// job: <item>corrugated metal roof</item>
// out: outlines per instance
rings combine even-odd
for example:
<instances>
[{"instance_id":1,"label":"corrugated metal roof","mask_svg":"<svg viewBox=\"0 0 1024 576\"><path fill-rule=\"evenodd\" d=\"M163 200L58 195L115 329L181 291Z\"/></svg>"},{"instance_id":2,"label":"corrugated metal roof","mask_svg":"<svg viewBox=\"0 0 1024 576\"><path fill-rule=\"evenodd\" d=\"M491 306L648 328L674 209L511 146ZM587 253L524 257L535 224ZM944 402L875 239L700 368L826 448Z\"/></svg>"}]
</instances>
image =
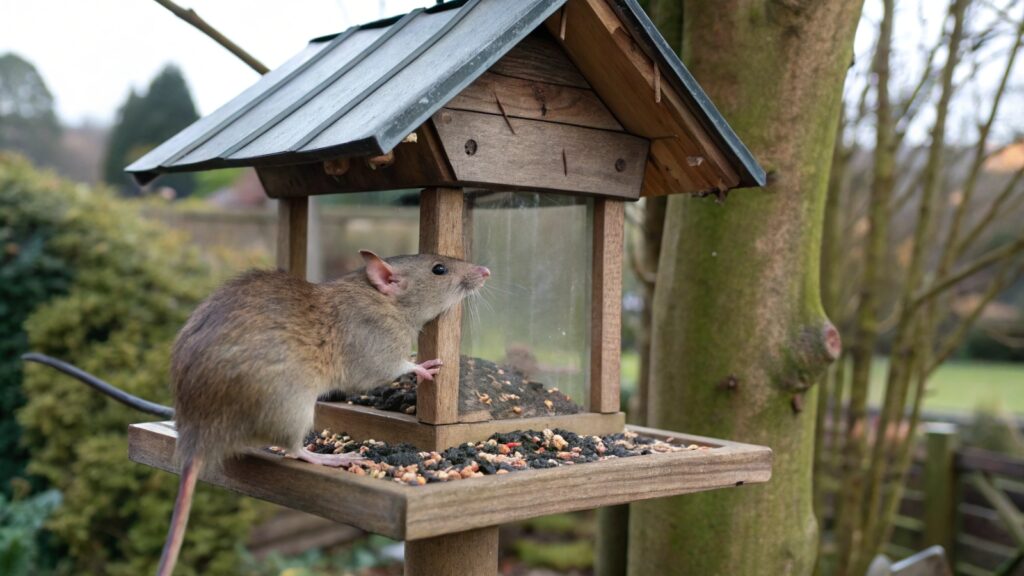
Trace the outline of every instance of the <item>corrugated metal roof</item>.
<instances>
[{"instance_id":1,"label":"corrugated metal roof","mask_svg":"<svg viewBox=\"0 0 1024 576\"><path fill-rule=\"evenodd\" d=\"M563 5L567 0L460 0L351 28L337 35L314 39L304 50L213 113L199 120L126 168L143 184L161 173L239 166L295 163L335 157L373 155L389 151L483 73ZM663 79L683 95L718 145L736 166L743 186L764 185L765 173L662 37L635 0L609 0L642 50L661 64Z\"/></svg>"},{"instance_id":2,"label":"corrugated metal roof","mask_svg":"<svg viewBox=\"0 0 1024 576\"><path fill-rule=\"evenodd\" d=\"M469 0L448 3L428 9L417 9L403 16L347 29L339 35L315 39L299 54L265 76L239 96L171 138L126 168L141 181L149 181L159 172L198 170L244 165L275 164L332 157L380 154L388 151L479 76L560 7L566 0Z\"/></svg>"}]
</instances>

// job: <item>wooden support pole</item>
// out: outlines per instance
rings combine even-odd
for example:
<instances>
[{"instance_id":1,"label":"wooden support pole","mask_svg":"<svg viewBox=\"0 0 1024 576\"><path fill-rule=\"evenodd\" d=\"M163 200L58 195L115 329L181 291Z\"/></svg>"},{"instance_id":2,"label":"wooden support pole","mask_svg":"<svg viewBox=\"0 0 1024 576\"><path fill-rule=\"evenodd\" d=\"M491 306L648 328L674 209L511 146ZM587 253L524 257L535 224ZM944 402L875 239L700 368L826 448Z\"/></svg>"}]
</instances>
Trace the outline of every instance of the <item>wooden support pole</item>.
<instances>
[{"instance_id":1,"label":"wooden support pole","mask_svg":"<svg viewBox=\"0 0 1024 576\"><path fill-rule=\"evenodd\" d=\"M294 198L283 198L278 201L278 227L276 260L278 269L288 272L295 276L302 278L306 278L306 257L308 226L309 197L296 197Z\"/></svg>"},{"instance_id":2,"label":"wooden support pole","mask_svg":"<svg viewBox=\"0 0 1024 576\"><path fill-rule=\"evenodd\" d=\"M956 425L949 423L929 423L926 427L926 438L927 450L924 475L924 532L922 545L926 546L939 545L945 548L951 563L955 540L955 523L957 504L956 498L957 490L955 459L957 446L957 438Z\"/></svg>"},{"instance_id":3,"label":"wooden support pole","mask_svg":"<svg viewBox=\"0 0 1024 576\"><path fill-rule=\"evenodd\" d=\"M459 364L459 353L461 337L461 305L457 305L425 326L418 339L418 361L440 358L444 365L432 381L423 381L417 389L417 416L419 421L432 424L448 424L458 422ZM459 258L464 258L463 234L464 208L464 196L461 189L443 188L430 188L421 192L420 207L420 252Z\"/></svg>"},{"instance_id":4,"label":"wooden support pole","mask_svg":"<svg viewBox=\"0 0 1024 576\"><path fill-rule=\"evenodd\" d=\"M624 201L600 198L594 201L591 324L590 402L589 410L593 412L610 413L620 411L621 302L622 288L622 268L624 244Z\"/></svg>"},{"instance_id":5,"label":"wooden support pole","mask_svg":"<svg viewBox=\"0 0 1024 576\"><path fill-rule=\"evenodd\" d=\"M419 540L407 541L405 545L405 576L432 576L447 575L472 576L496 576L498 569L498 539L499 531L497 527L487 527L474 530Z\"/></svg>"}]
</instances>

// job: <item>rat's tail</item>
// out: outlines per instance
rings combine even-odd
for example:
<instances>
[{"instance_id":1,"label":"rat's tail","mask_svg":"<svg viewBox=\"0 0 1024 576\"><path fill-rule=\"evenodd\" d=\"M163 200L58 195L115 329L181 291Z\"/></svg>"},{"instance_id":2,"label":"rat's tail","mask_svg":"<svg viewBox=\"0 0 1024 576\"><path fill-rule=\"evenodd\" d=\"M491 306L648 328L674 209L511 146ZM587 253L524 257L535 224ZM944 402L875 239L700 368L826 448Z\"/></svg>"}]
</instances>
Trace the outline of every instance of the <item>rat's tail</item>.
<instances>
[{"instance_id":1,"label":"rat's tail","mask_svg":"<svg viewBox=\"0 0 1024 576\"><path fill-rule=\"evenodd\" d=\"M184 465L182 469L178 494L174 506L170 525L160 560L157 576L171 576L176 564L185 533L198 476L202 463L201 457L193 456L184 460Z\"/></svg>"},{"instance_id":2,"label":"rat's tail","mask_svg":"<svg viewBox=\"0 0 1024 576\"><path fill-rule=\"evenodd\" d=\"M55 358L40 353L27 353L21 356L22 360L34 362L48 366L73 377L102 393L134 409L168 419L173 419L174 415L173 408L148 401L128 393L79 368Z\"/></svg>"}]
</instances>

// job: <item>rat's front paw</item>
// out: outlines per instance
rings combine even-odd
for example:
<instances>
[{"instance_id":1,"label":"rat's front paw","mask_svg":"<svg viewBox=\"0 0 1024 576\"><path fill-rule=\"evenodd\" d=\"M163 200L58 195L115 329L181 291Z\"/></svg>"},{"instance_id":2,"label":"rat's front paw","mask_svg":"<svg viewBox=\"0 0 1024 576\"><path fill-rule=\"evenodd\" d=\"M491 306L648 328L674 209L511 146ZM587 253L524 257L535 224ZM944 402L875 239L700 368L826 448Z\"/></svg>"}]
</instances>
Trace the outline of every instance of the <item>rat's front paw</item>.
<instances>
[{"instance_id":1,"label":"rat's front paw","mask_svg":"<svg viewBox=\"0 0 1024 576\"><path fill-rule=\"evenodd\" d=\"M419 364L413 364L413 371L417 376L417 382L420 383L425 380L433 381L433 376L437 374L443 364L440 359L433 359L431 360L427 360Z\"/></svg>"}]
</instances>

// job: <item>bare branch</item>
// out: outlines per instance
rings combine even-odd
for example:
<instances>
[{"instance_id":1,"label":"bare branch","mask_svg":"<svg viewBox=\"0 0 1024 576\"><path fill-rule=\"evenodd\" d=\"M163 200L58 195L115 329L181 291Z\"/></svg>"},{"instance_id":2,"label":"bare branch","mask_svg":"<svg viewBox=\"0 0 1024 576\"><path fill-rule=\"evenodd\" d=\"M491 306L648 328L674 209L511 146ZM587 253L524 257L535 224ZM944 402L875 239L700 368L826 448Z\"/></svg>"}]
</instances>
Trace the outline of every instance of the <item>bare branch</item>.
<instances>
[{"instance_id":1,"label":"bare branch","mask_svg":"<svg viewBox=\"0 0 1024 576\"><path fill-rule=\"evenodd\" d=\"M1024 349L1024 337L1012 335L991 327L984 328L986 334L991 338L1000 344L1008 348L1017 349Z\"/></svg>"},{"instance_id":2,"label":"bare branch","mask_svg":"<svg viewBox=\"0 0 1024 576\"><path fill-rule=\"evenodd\" d=\"M932 282L930 286L918 293L911 303L911 308L916 308L958 283L984 269L994 264L1016 255L1024 251L1024 236L1014 241L989 252L963 268L959 271Z\"/></svg>"},{"instance_id":3,"label":"bare branch","mask_svg":"<svg viewBox=\"0 0 1024 576\"><path fill-rule=\"evenodd\" d=\"M1024 175L1024 167L1021 167L1011 178L1003 189L990 205L988 209L979 221L973 226L956 247L952 258L959 258L977 239L986 228L1001 215L1006 213L1002 211L1007 201L1013 196L1017 186Z\"/></svg>"},{"instance_id":4,"label":"bare branch","mask_svg":"<svg viewBox=\"0 0 1024 576\"><path fill-rule=\"evenodd\" d=\"M154 0L178 17L196 28L218 43L244 62L259 74L266 74L270 69L203 20L194 10L182 8L170 0Z\"/></svg>"},{"instance_id":5,"label":"bare branch","mask_svg":"<svg viewBox=\"0 0 1024 576\"><path fill-rule=\"evenodd\" d=\"M979 136L974 148L974 155L968 175L963 185L962 198L954 213L942 251L942 255L938 270L939 275L945 274L962 251L959 235L965 218L975 193L979 176L987 155L987 145L991 129L994 124L1019 51L1024 33L1024 19L1016 30L1016 35L1008 56L1001 80L994 94L987 119L979 128Z\"/></svg>"},{"instance_id":6,"label":"bare branch","mask_svg":"<svg viewBox=\"0 0 1024 576\"><path fill-rule=\"evenodd\" d=\"M1024 274L1024 265L1018 265L1017 270L1011 274L1012 267L1008 263L997 275L996 279L990 283L984 294L968 315L962 318L955 329L949 334L938 348L938 352L926 369L926 376L933 372L953 354L963 341L971 327L989 303L1009 286Z\"/></svg>"}]
</instances>

